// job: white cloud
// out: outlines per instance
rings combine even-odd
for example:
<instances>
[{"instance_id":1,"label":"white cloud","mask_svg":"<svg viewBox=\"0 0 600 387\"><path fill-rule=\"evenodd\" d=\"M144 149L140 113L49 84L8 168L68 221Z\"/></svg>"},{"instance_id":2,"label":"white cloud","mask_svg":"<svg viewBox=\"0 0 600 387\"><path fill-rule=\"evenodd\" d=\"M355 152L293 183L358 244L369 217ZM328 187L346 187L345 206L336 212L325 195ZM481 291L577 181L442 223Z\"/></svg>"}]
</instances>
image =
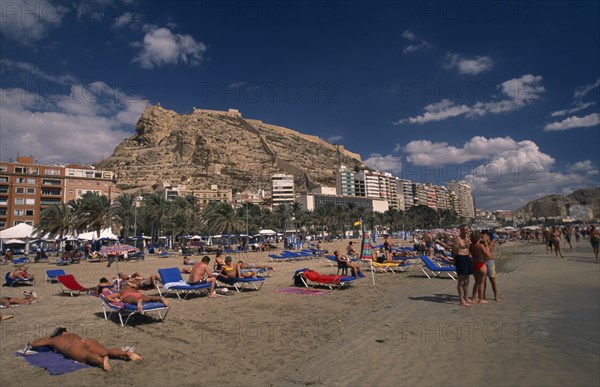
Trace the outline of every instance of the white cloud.
<instances>
[{"instance_id":1,"label":"white cloud","mask_svg":"<svg viewBox=\"0 0 600 387\"><path fill-rule=\"evenodd\" d=\"M577 88L574 93L574 99L579 100L580 100L584 97L590 92L596 88L600 86L600 78L598 78L594 83L587 85L582 86Z\"/></svg>"},{"instance_id":2,"label":"white cloud","mask_svg":"<svg viewBox=\"0 0 600 387\"><path fill-rule=\"evenodd\" d=\"M156 67L161 67L166 65L183 63L192 66L196 66L201 64L206 47L204 43L197 41L190 35L173 34L168 28L157 28L147 32L141 44L138 43L135 45L141 47L141 51L133 60L133 62L139 63L142 68L149 69Z\"/></svg>"},{"instance_id":3,"label":"white cloud","mask_svg":"<svg viewBox=\"0 0 600 387\"><path fill-rule=\"evenodd\" d=\"M112 88L102 82L96 82L86 85L77 84L71 87L68 95L53 94L45 95L18 88L0 90L3 102L0 106L0 124L2 128L2 140L0 144L0 152L4 158L15 157L17 153L34 155L38 160L45 162L95 162L110 155L116 146L125 138L132 134L132 128L144 109L145 104L139 97L128 95L120 90Z\"/></svg>"},{"instance_id":4,"label":"white cloud","mask_svg":"<svg viewBox=\"0 0 600 387\"><path fill-rule=\"evenodd\" d=\"M402 38L403 38L407 40L411 41L415 40L416 37L414 33L408 30L405 30L402 34Z\"/></svg>"},{"instance_id":5,"label":"white cloud","mask_svg":"<svg viewBox=\"0 0 600 387\"><path fill-rule=\"evenodd\" d=\"M0 32L8 37L26 45L30 45L47 37L49 30L56 28L61 25L66 9L63 5L51 3L45 0L26 1L22 0L6 1L0 7Z\"/></svg>"},{"instance_id":6,"label":"white cloud","mask_svg":"<svg viewBox=\"0 0 600 387\"><path fill-rule=\"evenodd\" d=\"M596 104L594 101L590 101L592 102L581 103L583 102L577 102L573 108L556 111L551 113L551 117L555 117L573 113L583 110Z\"/></svg>"},{"instance_id":7,"label":"white cloud","mask_svg":"<svg viewBox=\"0 0 600 387\"><path fill-rule=\"evenodd\" d=\"M415 52L428 49L432 47L432 44L427 41L422 41L421 43L417 44L410 45L404 48L403 51L404 54L414 53Z\"/></svg>"},{"instance_id":8,"label":"white cloud","mask_svg":"<svg viewBox=\"0 0 600 387\"><path fill-rule=\"evenodd\" d=\"M335 135L328 137L326 140L327 142L332 144L340 142L343 138L343 136L339 135Z\"/></svg>"},{"instance_id":9,"label":"white cloud","mask_svg":"<svg viewBox=\"0 0 600 387\"><path fill-rule=\"evenodd\" d=\"M441 178L454 179L458 177L464 179L471 187L478 207L494 209L505 208L514 209L537 197L547 194L561 192L566 188L581 187L594 185L595 174L597 170L589 160L574 164L563 171L557 170L555 158L541 151L536 143L530 140L516 141L510 137L492 138L477 136L467 141L461 146L452 146L445 142L433 142L425 140L413 141L404 146L398 145L396 151L404 152L408 163L414 170L414 166L424 166L431 170L436 170L435 165L440 170Z\"/></svg>"},{"instance_id":10,"label":"white cloud","mask_svg":"<svg viewBox=\"0 0 600 387\"><path fill-rule=\"evenodd\" d=\"M560 131L578 128L592 127L600 124L600 113L593 113L583 117L575 116L569 117L561 121L548 124L545 124L544 131Z\"/></svg>"},{"instance_id":11,"label":"white cloud","mask_svg":"<svg viewBox=\"0 0 600 387\"><path fill-rule=\"evenodd\" d=\"M444 68L449 69L455 68L462 74L475 75L480 73L486 71L490 70L493 66L493 62L491 58L487 56L478 56L474 58L469 59L462 57L458 54L452 53L448 53L443 64Z\"/></svg>"},{"instance_id":12,"label":"white cloud","mask_svg":"<svg viewBox=\"0 0 600 387\"><path fill-rule=\"evenodd\" d=\"M402 169L402 165L401 158L396 156L390 155L383 156L380 154L372 154L363 162L368 166L377 170L400 174Z\"/></svg>"},{"instance_id":13,"label":"white cloud","mask_svg":"<svg viewBox=\"0 0 600 387\"><path fill-rule=\"evenodd\" d=\"M41 70L37 66L24 62L17 62L7 59L0 59L0 73L16 71L22 74L24 73L28 74L28 77L33 77L38 79L52 82L60 84L72 84L76 81L75 77L69 74L56 76L47 73Z\"/></svg>"},{"instance_id":14,"label":"white cloud","mask_svg":"<svg viewBox=\"0 0 600 387\"><path fill-rule=\"evenodd\" d=\"M424 114L399 120L393 125L400 125L408 123L413 124L421 124L439 121L458 116L465 116L469 118L481 117L487 114L495 114L513 111L520 109L528 104L538 101L541 93L545 91L544 87L540 85L543 77L526 74L519 78L508 80L497 86L504 96L505 100L485 102L478 102L471 106L465 105L459 105L449 99L444 99L440 102L432 104L426 106Z\"/></svg>"},{"instance_id":15,"label":"white cloud","mask_svg":"<svg viewBox=\"0 0 600 387\"><path fill-rule=\"evenodd\" d=\"M115 18L115 19L111 27L115 29L120 29L128 26L132 27L136 27L140 26L140 23L142 19L142 15L138 13L132 12L125 12L125 13Z\"/></svg>"}]
</instances>

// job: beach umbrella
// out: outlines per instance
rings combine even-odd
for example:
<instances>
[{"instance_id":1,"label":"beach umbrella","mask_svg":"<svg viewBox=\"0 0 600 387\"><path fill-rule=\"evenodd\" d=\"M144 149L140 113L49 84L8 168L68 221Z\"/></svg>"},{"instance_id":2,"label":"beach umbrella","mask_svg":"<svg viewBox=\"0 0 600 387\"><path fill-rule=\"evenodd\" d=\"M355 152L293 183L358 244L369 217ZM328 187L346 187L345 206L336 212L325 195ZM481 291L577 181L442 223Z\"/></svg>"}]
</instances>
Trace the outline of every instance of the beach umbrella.
<instances>
[{"instance_id":1,"label":"beach umbrella","mask_svg":"<svg viewBox=\"0 0 600 387\"><path fill-rule=\"evenodd\" d=\"M101 254L108 255L122 255L126 253L135 252L139 250L135 247L130 245L120 244L116 244L114 245L104 246L100 249L99 253Z\"/></svg>"}]
</instances>

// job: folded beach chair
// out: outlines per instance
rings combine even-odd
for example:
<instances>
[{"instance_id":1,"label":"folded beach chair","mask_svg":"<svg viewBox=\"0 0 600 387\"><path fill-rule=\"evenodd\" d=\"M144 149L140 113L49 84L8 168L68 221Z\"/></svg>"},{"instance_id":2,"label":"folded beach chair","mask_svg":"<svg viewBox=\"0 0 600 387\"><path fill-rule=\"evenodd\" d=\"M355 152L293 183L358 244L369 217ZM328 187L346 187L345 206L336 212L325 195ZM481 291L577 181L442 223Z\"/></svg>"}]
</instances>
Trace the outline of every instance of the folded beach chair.
<instances>
[{"instance_id":1,"label":"folded beach chair","mask_svg":"<svg viewBox=\"0 0 600 387\"><path fill-rule=\"evenodd\" d=\"M176 294L179 299L182 299L180 294L184 295L183 299L186 299L191 293L210 288L212 284L206 283L194 285L190 285L188 282L184 281L178 268L164 268L158 270L165 293L167 295L172 292ZM162 297L162 293L159 285L157 283L157 288Z\"/></svg>"},{"instance_id":2,"label":"folded beach chair","mask_svg":"<svg viewBox=\"0 0 600 387\"><path fill-rule=\"evenodd\" d=\"M66 274L63 269L55 269L53 270L47 270L46 273L46 282L58 282L58 281L57 277L60 275L64 275Z\"/></svg>"},{"instance_id":3,"label":"folded beach chair","mask_svg":"<svg viewBox=\"0 0 600 387\"><path fill-rule=\"evenodd\" d=\"M293 258L288 256L282 255L281 256L273 254L269 254L269 259L270 257L271 262L280 262L284 261L288 262L293 260Z\"/></svg>"},{"instance_id":4,"label":"folded beach chair","mask_svg":"<svg viewBox=\"0 0 600 387\"><path fill-rule=\"evenodd\" d=\"M12 287L22 285L35 285L35 278L10 278L10 276L11 272L7 272L5 276L5 282L4 286Z\"/></svg>"},{"instance_id":5,"label":"folded beach chair","mask_svg":"<svg viewBox=\"0 0 600 387\"><path fill-rule=\"evenodd\" d=\"M375 272L394 272L392 273L400 272L404 272L412 265L400 261L397 263L380 263L370 260L370 269Z\"/></svg>"},{"instance_id":6,"label":"folded beach chair","mask_svg":"<svg viewBox=\"0 0 600 387\"><path fill-rule=\"evenodd\" d=\"M299 278L305 287L309 287L309 282L313 283L320 286L326 286L332 289L339 289L346 286L350 286L352 281L356 280L357 277L350 276L328 275L324 275L312 270L306 269L302 269L295 271L294 278Z\"/></svg>"},{"instance_id":7,"label":"folded beach chair","mask_svg":"<svg viewBox=\"0 0 600 387\"><path fill-rule=\"evenodd\" d=\"M136 314L140 314L144 315L151 312L156 312L160 320L164 321L170 308L159 302L144 302L142 312L137 311L137 305L129 304L118 302L111 303L106 299L105 294L101 294L100 297L104 314L104 318L108 320L113 313L118 314L121 326L124 327L132 316ZM123 320L123 316L127 316L124 322ZM165 312L163 317L161 312Z\"/></svg>"},{"instance_id":8,"label":"folded beach chair","mask_svg":"<svg viewBox=\"0 0 600 387\"><path fill-rule=\"evenodd\" d=\"M227 285L233 286L237 292L242 292L247 285L250 284L254 287L255 290L260 290L260 289L264 283L265 279L264 277L256 277L234 278L228 278L221 275L218 275L216 280Z\"/></svg>"},{"instance_id":9,"label":"folded beach chair","mask_svg":"<svg viewBox=\"0 0 600 387\"><path fill-rule=\"evenodd\" d=\"M456 280L452 274L456 275L455 267L451 266L443 266L437 265L433 262L431 260L428 256L424 255L420 257L424 264L424 266L420 268L428 278L435 277L440 274L443 273L447 274L451 279ZM431 272L431 276L430 276L427 271Z\"/></svg>"},{"instance_id":10,"label":"folded beach chair","mask_svg":"<svg viewBox=\"0 0 600 387\"><path fill-rule=\"evenodd\" d=\"M16 266L20 264L24 264L29 263L29 259L25 257L20 257L22 258L17 258L12 260L13 266Z\"/></svg>"},{"instance_id":11,"label":"folded beach chair","mask_svg":"<svg viewBox=\"0 0 600 387\"><path fill-rule=\"evenodd\" d=\"M78 283L74 276L69 274L64 275L58 275L56 278L61 289L61 294L68 293L73 297L75 292L79 295L82 291L87 292L91 289L84 287Z\"/></svg>"}]
</instances>

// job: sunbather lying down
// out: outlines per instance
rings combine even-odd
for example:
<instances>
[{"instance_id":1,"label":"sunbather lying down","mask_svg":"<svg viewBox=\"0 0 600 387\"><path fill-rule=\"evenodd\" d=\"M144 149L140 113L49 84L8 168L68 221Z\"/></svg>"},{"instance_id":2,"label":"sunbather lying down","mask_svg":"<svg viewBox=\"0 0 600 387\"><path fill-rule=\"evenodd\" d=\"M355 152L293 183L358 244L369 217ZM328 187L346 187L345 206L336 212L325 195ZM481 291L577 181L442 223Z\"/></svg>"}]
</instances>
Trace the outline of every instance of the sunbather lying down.
<instances>
[{"instance_id":1,"label":"sunbather lying down","mask_svg":"<svg viewBox=\"0 0 600 387\"><path fill-rule=\"evenodd\" d=\"M2 296L0 299L0 305L4 308L9 308L13 305L29 305L35 301L38 298L36 292L28 292L26 291L23 293L25 298L19 298L8 296Z\"/></svg>"},{"instance_id":2,"label":"sunbather lying down","mask_svg":"<svg viewBox=\"0 0 600 387\"><path fill-rule=\"evenodd\" d=\"M116 348L108 349L94 339L87 338L83 339L79 336L73 333L68 333L66 328L58 327L50 337L40 339L28 344L26 350L47 346L66 357L80 362L100 367L105 371L110 371L111 367L108 362L109 358L113 358L138 362L143 358L134 352L133 348L126 347L122 349Z\"/></svg>"},{"instance_id":3,"label":"sunbather lying down","mask_svg":"<svg viewBox=\"0 0 600 387\"><path fill-rule=\"evenodd\" d=\"M143 310L143 302L162 302L165 306L169 306L169 302L165 298L158 296L149 296L139 292L138 290L130 286L127 285L119 291L111 294L107 294L105 297L108 302L121 302L134 305L137 305L137 310L141 313Z\"/></svg>"}]
</instances>

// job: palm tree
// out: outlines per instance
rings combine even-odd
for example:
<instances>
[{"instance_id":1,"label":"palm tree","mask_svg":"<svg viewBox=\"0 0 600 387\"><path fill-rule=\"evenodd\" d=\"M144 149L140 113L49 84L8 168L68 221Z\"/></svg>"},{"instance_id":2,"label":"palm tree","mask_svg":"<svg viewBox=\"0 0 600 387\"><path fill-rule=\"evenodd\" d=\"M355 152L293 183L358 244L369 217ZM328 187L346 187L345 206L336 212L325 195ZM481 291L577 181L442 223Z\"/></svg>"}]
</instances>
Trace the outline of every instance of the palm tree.
<instances>
[{"instance_id":1,"label":"palm tree","mask_svg":"<svg viewBox=\"0 0 600 387\"><path fill-rule=\"evenodd\" d=\"M136 203L135 196L128 194L123 194L118 196L112 204L111 209L112 215L114 220L119 226L123 231L123 238L126 243L135 217L135 207Z\"/></svg>"},{"instance_id":2,"label":"palm tree","mask_svg":"<svg viewBox=\"0 0 600 387\"><path fill-rule=\"evenodd\" d=\"M59 237L61 240L67 233L75 231L75 215L69 204L63 203L52 205L48 207L41 212L39 222L34 229L35 233L39 236L47 234L51 238Z\"/></svg>"},{"instance_id":3,"label":"palm tree","mask_svg":"<svg viewBox=\"0 0 600 387\"><path fill-rule=\"evenodd\" d=\"M239 217L237 213L230 204L221 202L219 203L210 203L204 213L204 217L208 225L209 232L213 234L233 234L245 229L245 220Z\"/></svg>"},{"instance_id":4,"label":"palm tree","mask_svg":"<svg viewBox=\"0 0 600 387\"><path fill-rule=\"evenodd\" d=\"M162 232L163 225L167 217L168 209L168 203L162 193L156 192L144 197L142 201L142 205L140 209L140 217L145 227L150 227L149 231L153 238L153 239L157 239Z\"/></svg>"},{"instance_id":5,"label":"palm tree","mask_svg":"<svg viewBox=\"0 0 600 387\"><path fill-rule=\"evenodd\" d=\"M113 212L111 209L111 203L108 197L94 192L86 192L81 198L77 200L78 207L76 213L77 228L80 229L90 228L98 233L98 237L103 229L112 227L114 225L113 216Z\"/></svg>"}]
</instances>

